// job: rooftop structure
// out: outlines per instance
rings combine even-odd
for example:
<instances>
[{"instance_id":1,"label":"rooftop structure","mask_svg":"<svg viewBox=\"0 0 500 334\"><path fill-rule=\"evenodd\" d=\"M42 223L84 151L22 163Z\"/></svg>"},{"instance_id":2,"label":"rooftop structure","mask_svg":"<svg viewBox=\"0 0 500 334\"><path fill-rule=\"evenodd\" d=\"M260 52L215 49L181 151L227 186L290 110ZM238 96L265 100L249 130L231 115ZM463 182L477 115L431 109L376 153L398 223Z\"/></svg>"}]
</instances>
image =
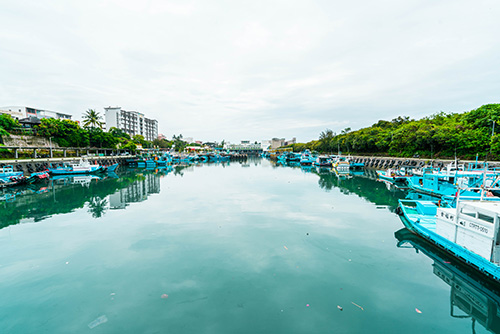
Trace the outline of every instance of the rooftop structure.
<instances>
[{"instance_id":1,"label":"rooftop structure","mask_svg":"<svg viewBox=\"0 0 500 334\"><path fill-rule=\"evenodd\" d=\"M261 144L257 143L252 143L248 140L242 140L240 144L230 144L228 148L233 151L243 152L247 153L252 152L262 152L262 148Z\"/></svg>"},{"instance_id":2,"label":"rooftop structure","mask_svg":"<svg viewBox=\"0 0 500 334\"><path fill-rule=\"evenodd\" d=\"M6 113L17 119L32 117L35 117L41 119L45 118L66 119L71 120L72 115L59 112L41 109L34 108L25 106L8 106L4 107L0 107L0 113Z\"/></svg>"},{"instance_id":3,"label":"rooftop structure","mask_svg":"<svg viewBox=\"0 0 500 334\"><path fill-rule=\"evenodd\" d=\"M294 144L296 143L296 139L295 137L290 140L286 141L285 138L273 138L271 141L270 145L270 149L274 150L280 147L289 145Z\"/></svg>"}]
</instances>

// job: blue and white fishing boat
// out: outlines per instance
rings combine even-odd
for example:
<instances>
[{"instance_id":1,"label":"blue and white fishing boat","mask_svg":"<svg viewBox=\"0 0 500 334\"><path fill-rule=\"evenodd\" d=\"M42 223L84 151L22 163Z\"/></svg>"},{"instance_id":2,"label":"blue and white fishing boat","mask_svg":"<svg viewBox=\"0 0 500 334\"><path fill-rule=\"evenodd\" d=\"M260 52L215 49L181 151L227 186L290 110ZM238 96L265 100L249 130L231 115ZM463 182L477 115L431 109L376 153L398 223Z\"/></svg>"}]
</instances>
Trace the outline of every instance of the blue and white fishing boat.
<instances>
[{"instance_id":1,"label":"blue and white fishing boat","mask_svg":"<svg viewBox=\"0 0 500 334\"><path fill-rule=\"evenodd\" d=\"M114 173L117 168L119 165L120 164L117 163L113 164L109 166L106 167L106 171L109 173Z\"/></svg>"},{"instance_id":2,"label":"blue and white fishing boat","mask_svg":"<svg viewBox=\"0 0 500 334\"><path fill-rule=\"evenodd\" d=\"M61 166L54 168L48 168L48 172L52 175L62 175L83 174L91 174L95 173L104 172L106 168L97 164L92 164L86 159L82 158L78 163L68 164L70 165Z\"/></svg>"},{"instance_id":3,"label":"blue and white fishing boat","mask_svg":"<svg viewBox=\"0 0 500 334\"><path fill-rule=\"evenodd\" d=\"M277 161L283 163L287 163L300 162L301 158L301 154L296 153L289 151L284 151L278 156L277 157Z\"/></svg>"},{"instance_id":4,"label":"blue and white fishing boat","mask_svg":"<svg viewBox=\"0 0 500 334\"><path fill-rule=\"evenodd\" d=\"M423 175L415 175L407 179L408 187L416 191L438 197L446 196L451 197L458 195L458 189L460 189L460 193L470 198L480 198L480 193L473 188L489 188L492 192L500 191L499 187L500 177L497 172L489 171L452 171L454 172L430 171L424 170Z\"/></svg>"},{"instance_id":5,"label":"blue and white fishing boat","mask_svg":"<svg viewBox=\"0 0 500 334\"><path fill-rule=\"evenodd\" d=\"M325 155L321 155L317 157L314 163L315 166L320 167L332 167L332 161L331 157Z\"/></svg>"},{"instance_id":6,"label":"blue and white fishing boat","mask_svg":"<svg viewBox=\"0 0 500 334\"><path fill-rule=\"evenodd\" d=\"M208 161L211 162L222 162L229 161L230 157L230 156L223 153L220 154L216 152L212 152L205 155L208 157Z\"/></svg>"},{"instance_id":7,"label":"blue and white fishing boat","mask_svg":"<svg viewBox=\"0 0 500 334\"><path fill-rule=\"evenodd\" d=\"M6 183L10 182L14 179L15 179L19 178L23 176L23 172L21 171L15 172L13 166L11 165L6 165L0 169L0 183Z\"/></svg>"},{"instance_id":8,"label":"blue and white fishing boat","mask_svg":"<svg viewBox=\"0 0 500 334\"><path fill-rule=\"evenodd\" d=\"M336 171L340 174L348 174L350 170L350 164L347 158L347 157L339 155L334 155L333 158L333 166Z\"/></svg>"},{"instance_id":9,"label":"blue and white fishing boat","mask_svg":"<svg viewBox=\"0 0 500 334\"><path fill-rule=\"evenodd\" d=\"M301 155L300 162L301 165L312 165L315 161L316 160L309 150L305 150Z\"/></svg>"},{"instance_id":10,"label":"blue and white fishing boat","mask_svg":"<svg viewBox=\"0 0 500 334\"><path fill-rule=\"evenodd\" d=\"M398 184L399 185L407 185L407 180L413 176L415 167L411 166L403 166L399 168L389 168L386 170L378 170L376 171L378 179L385 181Z\"/></svg>"},{"instance_id":11,"label":"blue and white fishing boat","mask_svg":"<svg viewBox=\"0 0 500 334\"><path fill-rule=\"evenodd\" d=\"M150 158L143 158L145 159L138 160L137 163L137 167L140 168L151 168L156 167L156 161Z\"/></svg>"},{"instance_id":12,"label":"blue and white fishing boat","mask_svg":"<svg viewBox=\"0 0 500 334\"><path fill-rule=\"evenodd\" d=\"M450 253L460 260L499 282L500 282L500 201L458 201L455 207L442 205L438 202L424 201L399 200L398 212L404 225L411 231Z\"/></svg>"},{"instance_id":13,"label":"blue and white fishing boat","mask_svg":"<svg viewBox=\"0 0 500 334\"><path fill-rule=\"evenodd\" d=\"M349 157L348 156L348 160L350 165L350 170L354 170L356 171L363 170L365 166L363 162L356 162L353 158Z\"/></svg>"}]
</instances>

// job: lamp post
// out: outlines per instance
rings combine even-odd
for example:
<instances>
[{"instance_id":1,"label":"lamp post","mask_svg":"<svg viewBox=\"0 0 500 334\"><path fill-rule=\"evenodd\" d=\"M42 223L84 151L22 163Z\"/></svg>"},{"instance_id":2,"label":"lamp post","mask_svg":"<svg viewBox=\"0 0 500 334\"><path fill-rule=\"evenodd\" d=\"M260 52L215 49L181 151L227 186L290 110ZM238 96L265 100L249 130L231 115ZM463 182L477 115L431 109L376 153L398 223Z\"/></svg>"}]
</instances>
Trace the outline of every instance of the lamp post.
<instances>
[{"instance_id":1,"label":"lamp post","mask_svg":"<svg viewBox=\"0 0 500 334\"><path fill-rule=\"evenodd\" d=\"M49 142L50 154L50 158L53 158L53 153L51 139L54 137L49 137Z\"/></svg>"},{"instance_id":2,"label":"lamp post","mask_svg":"<svg viewBox=\"0 0 500 334\"><path fill-rule=\"evenodd\" d=\"M491 119L492 123L492 130L490 144L490 155L492 151L493 137L494 135L495 121L494 119Z\"/></svg>"}]
</instances>

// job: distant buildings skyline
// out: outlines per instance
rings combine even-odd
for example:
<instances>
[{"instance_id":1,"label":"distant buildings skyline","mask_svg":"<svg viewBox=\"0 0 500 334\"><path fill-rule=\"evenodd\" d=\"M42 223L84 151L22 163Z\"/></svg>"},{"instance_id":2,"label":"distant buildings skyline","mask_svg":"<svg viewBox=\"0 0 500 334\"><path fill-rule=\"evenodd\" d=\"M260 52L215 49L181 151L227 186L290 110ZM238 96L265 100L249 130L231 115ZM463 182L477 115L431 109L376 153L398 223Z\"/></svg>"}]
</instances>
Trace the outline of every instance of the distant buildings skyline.
<instances>
[{"instance_id":1,"label":"distant buildings skyline","mask_svg":"<svg viewBox=\"0 0 500 334\"><path fill-rule=\"evenodd\" d=\"M114 107L109 106L104 108L104 113L103 117L106 131L113 127L120 129L131 136L138 135L143 135L146 140L151 141L157 139L167 139L166 135L158 133L158 120L147 118L143 113L125 110L118 106ZM36 117L40 119L45 118L65 119L72 120L73 115L60 112L26 106L5 106L0 108L0 114L9 114L14 118L19 120L23 118ZM285 138L273 138L269 140L260 140L256 145L254 141L246 140L241 140L241 144L232 144L228 140L225 145L228 149L232 146L241 149L245 147L258 145L265 150L268 148L273 149L295 143L296 139L295 137L290 140L286 141ZM198 142L192 137L184 137L183 140L189 143Z\"/></svg>"}]
</instances>

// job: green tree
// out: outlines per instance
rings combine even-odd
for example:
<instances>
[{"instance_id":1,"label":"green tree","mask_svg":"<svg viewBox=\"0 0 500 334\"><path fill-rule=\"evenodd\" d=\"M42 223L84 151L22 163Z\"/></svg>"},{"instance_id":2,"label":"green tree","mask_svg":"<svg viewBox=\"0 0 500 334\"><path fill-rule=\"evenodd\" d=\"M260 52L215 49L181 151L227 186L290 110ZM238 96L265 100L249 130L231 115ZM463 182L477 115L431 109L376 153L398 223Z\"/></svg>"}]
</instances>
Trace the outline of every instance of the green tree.
<instances>
[{"instance_id":1,"label":"green tree","mask_svg":"<svg viewBox=\"0 0 500 334\"><path fill-rule=\"evenodd\" d=\"M335 134L331 129L327 129L321 133L320 132L318 149L322 152L332 152L333 150L332 144L332 140L335 136Z\"/></svg>"},{"instance_id":2,"label":"green tree","mask_svg":"<svg viewBox=\"0 0 500 334\"><path fill-rule=\"evenodd\" d=\"M313 150L315 146L320 152L336 151L337 147L341 150L355 153L389 155L408 157L418 153L421 157L436 158L452 158L456 155L460 158L474 158L477 154L484 156L491 153L490 158L500 158L500 141L496 134L500 129L500 104L488 104L464 113L446 113L442 112L415 121L406 116L396 118L389 122L381 120L369 127L353 131L349 128L342 130L340 134L332 137L328 130L320 133L319 140L303 144L296 144L292 146L295 151L307 148Z\"/></svg>"},{"instance_id":3,"label":"green tree","mask_svg":"<svg viewBox=\"0 0 500 334\"><path fill-rule=\"evenodd\" d=\"M109 130L109 133L113 135L116 138L122 138L130 140L130 135L125 132L122 130L115 127L111 127Z\"/></svg>"},{"instance_id":4,"label":"green tree","mask_svg":"<svg viewBox=\"0 0 500 334\"><path fill-rule=\"evenodd\" d=\"M47 138L52 137L55 142L64 147L85 147L89 145L89 132L86 130L81 128L76 121L49 118L41 119L41 123L36 127L38 135Z\"/></svg>"},{"instance_id":5,"label":"green tree","mask_svg":"<svg viewBox=\"0 0 500 334\"><path fill-rule=\"evenodd\" d=\"M15 128L20 127L20 125L17 119L12 118L10 115L6 114L0 114L0 128L2 128L7 131L11 130Z\"/></svg>"}]
</instances>

